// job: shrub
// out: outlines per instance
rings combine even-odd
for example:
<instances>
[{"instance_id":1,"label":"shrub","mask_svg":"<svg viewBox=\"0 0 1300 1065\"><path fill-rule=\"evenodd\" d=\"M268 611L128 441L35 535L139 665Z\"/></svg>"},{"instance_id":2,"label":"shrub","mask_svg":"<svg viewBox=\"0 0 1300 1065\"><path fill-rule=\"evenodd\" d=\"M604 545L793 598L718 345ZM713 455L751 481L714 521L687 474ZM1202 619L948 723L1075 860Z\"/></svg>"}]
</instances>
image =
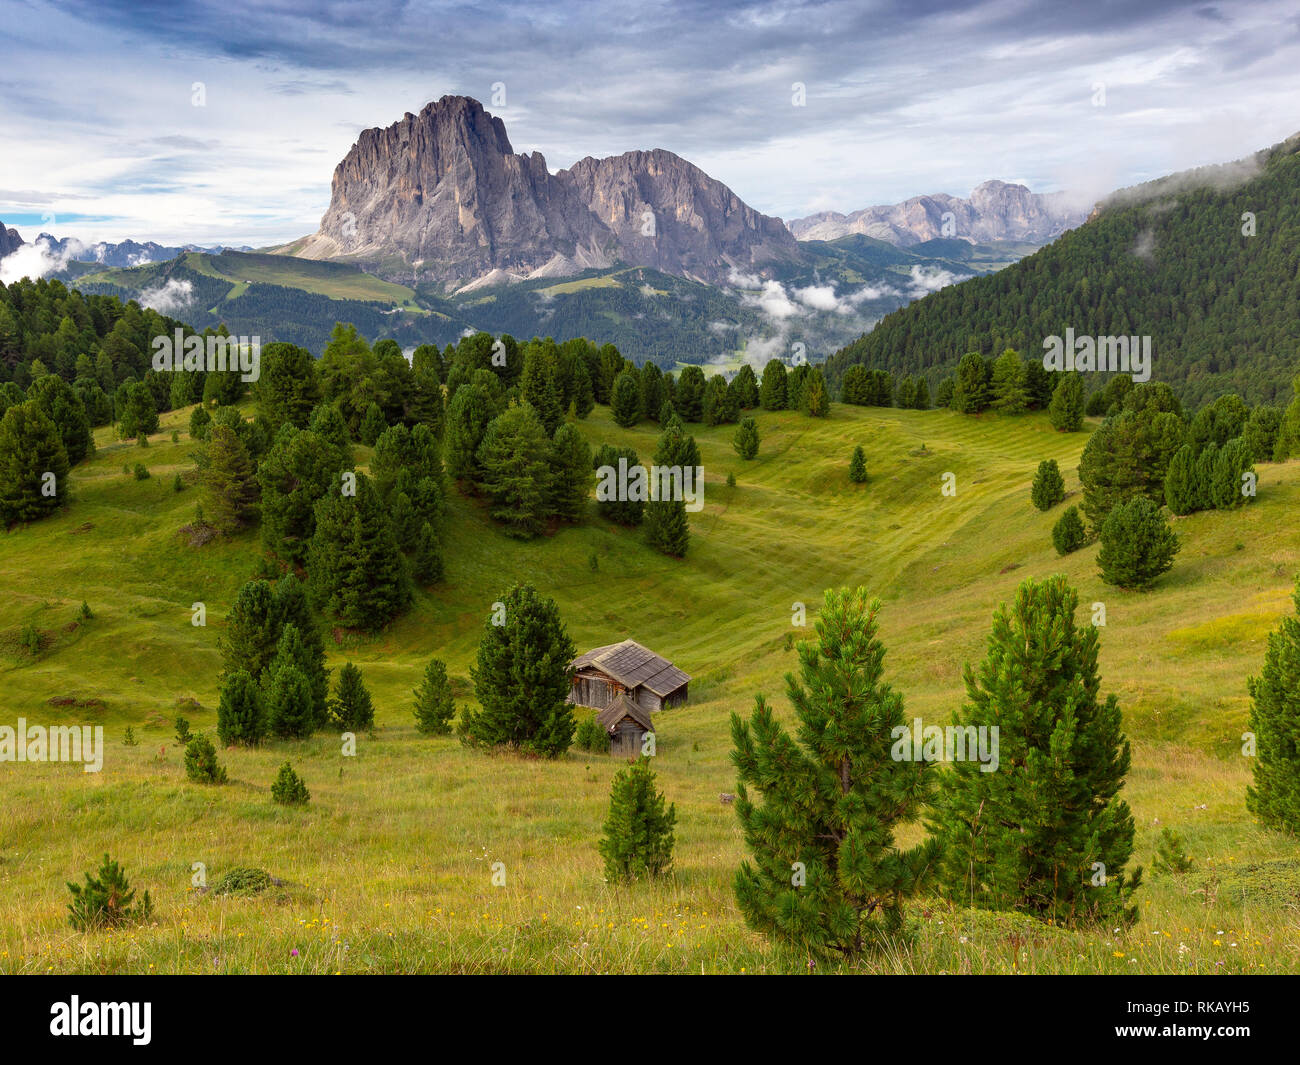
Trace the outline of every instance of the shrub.
<instances>
[{"instance_id":1,"label":"shrub","mask_svg":"<svg viewBox=\"0 0 1300 1065\"><path fill-rule=\"evenodd\" d=\"M1300 588L1299 584L1293 594L1294 612L1282 618L1277 629L1270 633L1261 674L1247 681L1252 703L1247 727L1255 736L1257 749L1252 768L1253 783L1246 791L1246 809L1268 828L1300 834L1300 717Z\"/></svg>"},{"instance_id":2,"label":"shrub","mask_svg":"<svg viewBox=\"0 0 1300 1065\"><path fill-rule=\"evenodd\" d=\"M149 479L150 475L149 470L141 463L136 463L133 469L134 480L141 481Z\"/></svg>"},{"instance_id":3,"label":"shrub","mask_svg":"<svg viewBox=\"0 0 1300 1065\"><path fill-rule=\"evenodd\" d=\"M68 882L67 886L73 897L68 906L70 924L79 931L90 931L146 921L151 917L153 908L149 893L146 889L141 903L135 904L135 890L131 888L123 870L105 854L97 878L88 872L84 874L86 882L84 886Z\"/></svg>"},{"instance_id":4,"label":"shrub","mask_svg":"<svg viewBox=\"0 0 1300 1065\"><path fill-rule=\"evenodd\" d=\"M173 488L174 492L179 493L184 490L184 482L181 474L178 470L174 476L173 483Z\"/></svg>"},{"instance_id":5,"label":"shrub","mask_svg":"<svg viewBox=\"0 0 1300 1065\"><path fill-rule=\"evenodd\" d=\"M864 483L869 479L866 467L864 449L860 446L856 446L852 454L849 470L850 481L854 483Z\"/></svg>"},{"instance_id":6,"label":"shrub","mask_svg":"<svg viewBox=\"0 0 1300 1065\"><path fill-rule=\"evenodd\" d=\"M293 769L287 760L281 766L276 777L271 786L271 794L274 802L284 805L307 805L310 800L310 794L303 780Z\"/></svg>"},{"instance_id":7,"label":"shrub","mask_svg":"<svg viewBox=\"0 0 1300 1065\"><path fill-rule=\"evenodd\" d=\"M263 870L249 867L236 867L223 874L212 886L211 892L215 895L250 895L257 894L278 882Z\"/></svg>"},{"instance_id":8,"label":"shrub","mask_svg":"<svg viewBox=\"0 0 1300 1065\"><path fill-rule=\"evenodd\" d=\"M609 812L598 849L605 862L605 875L608 880L635 880L645 876L659 876L670 868L674 843L675 805L665 807L663 794L655 789L655 777L648 758L642 756L631 766L619 771L613 780Z\"/></svg>"},{"instance_id":9,"label":"shrub","mask_svg":"<svg viewBox=\"0 0 1300 1065\"><path fill-rule=\"evenodd\" d=\"M1160 875L1180 875L1191 871L1196 863L1185 851L1182 837L1167 827L1162 829L1158 842L1156 857L1152 864L1153 871Z\"/></svg>"},{"instance_id":10,"label":"shrub","mask_svg":"<svg viewBox=\"0 0 1300 1065\"><path fill-rule=\"evenodd\" d=\"M134 733L132 726L127 726L125 730L123 742L125 746L133 747L139 745Z\"/></svg>"},{"instance_id":11,"label":"shrub","mask_svg":"<svg viewBox=\"0 0 1300 1065\"><path fill-rule=\"evenodd\" d=\"M183 746L187 745L192 736L188 720L184 717L178 715L175 721L175 737L178 744Z\"/></svg>"},{"instance_id":12,"label":"shrub","mask_svg":"<svg viewBox=\"0 0 1300 1065\"><path fill-rule=\"evenodd\" d=\"M593 753L603 753L608 754L610 750L610 741L608 733L597 721L594 713L581 719L576 728L574 739L575 745L581 749Z\"/></svg>"},{"instance_id":13,"label":"shrub","mask_svg":"<svg viewBox=\"0 0 1300 1065\"><path fill-rule=\"evenodd\" d=\"M1103 523L1098 561L1102 578L1106 583L1129 589L1144 588L1171 568L1180 545L1161 510L1148 498L1140 496L1114 507Z\"/></svg>"},{"instance_id":14,"label":"shrub","mask_svg":"<svg viewBox=\"0 0 1300 1065\"><path fill-rule=\"evenodd\" d=\"M751 460L757 456L759 450L760 438L756 420L750 416L741 421L733 437L733 448L742 459Z\"/></svg>"},{"instance_id":15,"label":"shrub","mask_svg":"<svg viewBox=\"0 0 1300 1065\"><path fill-rule=\"evenodd\" d=\"M1065 485L1056 460L1049 459L1040 462L1031 488L1031 498L1034 505L1041 511L1045 512L1065 499Z\"/></svg>"},{"instance_id":16,"label":"shrub","mask_svg":"<svg viewBox=\"0 0 1300 1065\"><path fill-rule=\"evenodd\" d=\"M1053 544L1060 555L1068 554L1081 548L1087 540L1083 523L1077 507L1072 505L1062 515L1053 528L1052 533Z\"/></svg>"},{"instance_id":17,"label":"shrub","mask_svg":"<svg viewBox=\"0 0 1300 1065\"><path fill-rule=\"evenodd\" d=\"M218 762L215 748L210 739L204 734L198 734L190 740L185 750L184 761L187 777L193 782L213 784L225 784L228 778L226 770Z\"/></svg>"},{"instance_id":18,"label":"shrub","mask_svg":"<svg viewBox=\"0 0 1300 1065\"><path fill-rule=\"evenodd\" d=\"M94 616L86 601L84 599L79 613L81 618L84 620L91 620Z\"/></svg>"}]
</instances>

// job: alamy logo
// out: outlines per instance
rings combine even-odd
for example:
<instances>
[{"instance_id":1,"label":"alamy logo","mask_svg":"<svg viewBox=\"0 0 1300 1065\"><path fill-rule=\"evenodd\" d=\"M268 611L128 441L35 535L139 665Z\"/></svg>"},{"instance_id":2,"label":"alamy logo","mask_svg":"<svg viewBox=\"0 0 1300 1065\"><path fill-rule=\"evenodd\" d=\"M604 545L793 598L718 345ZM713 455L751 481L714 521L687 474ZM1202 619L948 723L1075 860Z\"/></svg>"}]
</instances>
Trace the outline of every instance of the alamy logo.
<instances>
[{"instance_id":1,"label":"alamy logo","mask_svg":"<svg viewBox=\"0 0 1300 1065\"><path fill-rule=\"evenodd\" d=\"M896 741L891 748L891 758L895 761L978 761L982 772L995 772L999 765L999 726L950 725L945 727L934 725L924 726L921 718L915 718L911 728L905 725L895 726L891 731L891 737Z\"/></svg>"},{"instance_id":2,"label":"alamy logo","mask_svg":"<svg viewBox=\"0 0 1300 1065\"><path fill-rule=\"evenodd\" d=\"M1058 372L1129 372L1133 381L1139 383L1147 382L1151 374L1151 336L1088 336L1076 337L1072 328L1067 328L1064 336L1047 336L1043 342L1044 354L1043 365L1046 370Z\"/></svg>"},{"instance_id":3,"label":"alamy logo","mask_svg":"<svg viewBox=\"0 0 1300 1065\"><path fill-rule=\"evenodd\" d=\"M697 512L703 509L704 480L702 467L652 466L648 470L640 464L629 464L625 457L620 457L617 467L604 465L597 468L598 481L596 491L597 501L604 502L686 501L686 511Z\"/></svg>"},{"instance_id":4,"label":"alamy logo","mask_svg":"<svg viewBox=\"0 0 1300 1065\"><path fill-rule=\"evenodd\" d=\"M151 1003L101 1002L81 1002L78 996L72 995L69 1002L54 1002L51 1007L50 1033L54 1036L130 1036L134 1045L143 1046L151 1042Z\"/></svg>"},{"instance_id":5,"label":"alamy logo","mask_svg":"<svg viewBox=\"0 0 1300 1065\"><path fill-rule=\"evenodd\" d=\"M215 372L240 371L243 382L256 382L260 375L260 336L244 337L194 334L187 338L178 326L173 337L162 335L154 338L152 342L153 353L152 368L158 372L200 371Z\"/></svg>"},{"instance_id":6,"label":"alamy logo","mask_svg":"<svg viewBox=\"0 0 1300 1065\"><path fill-rule=\"evenodd\" d=\"M19 717L16 728L6 725L0 726L0 762L84 762L84 772L100 772L103 765L103 726L28 726L25 718Z\"/></svg>"}]
</instances>

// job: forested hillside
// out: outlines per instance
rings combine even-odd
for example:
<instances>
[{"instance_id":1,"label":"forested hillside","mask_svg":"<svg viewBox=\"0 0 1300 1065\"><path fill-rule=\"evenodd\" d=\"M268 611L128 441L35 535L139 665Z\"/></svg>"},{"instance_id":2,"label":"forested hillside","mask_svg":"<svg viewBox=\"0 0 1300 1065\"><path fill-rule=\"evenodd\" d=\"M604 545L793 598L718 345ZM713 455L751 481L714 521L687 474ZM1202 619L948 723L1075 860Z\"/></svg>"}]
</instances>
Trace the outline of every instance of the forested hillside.
<instances>
[{"instance_id":1,"label":"forested hillside","mask_svg":"<svg viewBox=\"0 0 1300 1065\"><path fill-rule=\"evenodd\" d=\"M1232 184L1224 178L1241 169L1178 175L1112 196L1096 218L1007 269L946 288L884 317L876 328L828 359L828 377L836 384L853 364L929 376L932 388L970 350L994 357L1009 347L1032 357L1041 357L1043 339L1072 328L1077 335L1152 336L1153 379L1168 383L1186 404L1198 406L1232 390L1254 403L1287 401L1300 334L1300 142L1295 137L1255 157L1262 169L1253 179ZM1092 374L1089 386L1101 387L1106 375Z\"/></svg>"}]
</instances>

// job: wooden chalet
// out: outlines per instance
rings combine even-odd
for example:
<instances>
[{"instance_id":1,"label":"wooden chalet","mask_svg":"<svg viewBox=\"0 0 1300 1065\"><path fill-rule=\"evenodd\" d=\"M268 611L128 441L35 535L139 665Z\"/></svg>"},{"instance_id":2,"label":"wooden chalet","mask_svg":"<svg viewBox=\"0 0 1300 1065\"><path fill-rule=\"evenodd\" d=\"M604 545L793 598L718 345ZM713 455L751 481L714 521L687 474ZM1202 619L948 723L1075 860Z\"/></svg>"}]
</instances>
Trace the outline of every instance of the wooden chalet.
<instances>
[{"instance_id":1,"label":"wooden chalet","mask_svg":"<svg viewBox=\"0 0 1300 1065\"><path fill-rule=\"evenodd\" d=\"M604 711L620 695L626 695L633 705L648 712L686 704L690 677L664 658L632 640L626 640L620 643L596 648L578 657L572 664L572 686L568 702Z\"/></svg>"},{"instance_id":2,"label":"wooden chalet","mask_svg":"<svg viewBox=\"0 0 1300 1065\"><path fill-rule=\"evenodd\" d=\"M632 700L626 692L619 692L607 707L597 712L595 716L597 723L603 727L610 738L610 750L612 754L619 755L638 756L641 752L644 736L653 730L649 711Z\"/></svg>"}]
</instances>

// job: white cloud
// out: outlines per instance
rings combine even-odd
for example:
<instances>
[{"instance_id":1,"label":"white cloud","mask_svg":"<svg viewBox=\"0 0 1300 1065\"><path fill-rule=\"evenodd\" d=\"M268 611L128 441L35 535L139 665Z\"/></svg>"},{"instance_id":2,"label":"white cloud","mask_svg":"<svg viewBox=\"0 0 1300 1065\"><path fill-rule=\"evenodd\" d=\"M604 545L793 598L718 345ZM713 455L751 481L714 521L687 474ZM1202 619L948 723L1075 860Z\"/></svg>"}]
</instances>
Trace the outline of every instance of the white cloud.
<instances>
[{"instance_id":1,"label":"white cloud","mask_svg":"<svg viewBox=\"0 0 1300 1065\"><path fill-rule=\"evenodd\" d=\"M160 314L173 316L189 308L194 300L193 283L188 280L169 278L163 284L141 291L136 299L142 306L151 308Z\"/></svg>"},{"instance_id":2,"label":"white cloud","mask_svg":"<svg viewBox=\"0 0 1300 1065\"><path fill-rule=\"evenodd\" d=\"M62 253L54 251L49 241L39 240L25 244L0 261L0 283L11 284L25 277L37 279L66 268L69 261L82 246L71 241Z\"/></svg>"}]
</instances>

